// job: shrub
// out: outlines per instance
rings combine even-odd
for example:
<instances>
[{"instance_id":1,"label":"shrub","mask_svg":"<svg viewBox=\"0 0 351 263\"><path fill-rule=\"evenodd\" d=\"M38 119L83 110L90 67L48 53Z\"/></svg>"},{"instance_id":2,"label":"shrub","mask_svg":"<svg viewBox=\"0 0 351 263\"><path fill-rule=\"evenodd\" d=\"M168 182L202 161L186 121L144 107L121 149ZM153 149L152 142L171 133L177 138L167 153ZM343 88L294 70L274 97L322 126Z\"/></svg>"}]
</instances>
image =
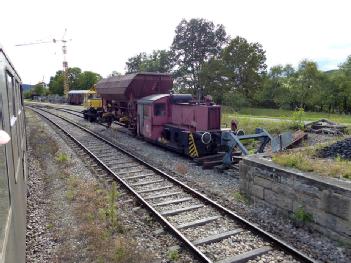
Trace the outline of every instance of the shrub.
<instances>
[{"instance_id":1,"label":"shrub","mask_svg":"<svg viewBox=\"0 0 351 263\"><path fill-rule=\"evenodd\" d=\"M60 152L60 153L57 154L56 159L59 163L64 163L70 160L69 156L65 153Z\"/></svg>"},{"instance_id":2,"label":"shrub","mask_svg":"<svg viewBox=\"0 0 351 263\"><path fill-rule=\"evenodd\" d=\"M298 222L304 223L308 223L312 221L313 219L313 215L305 211L306 210L302 207L300 207L294 211L293 215L293 219Z\"/></svg>"}]
</instances>

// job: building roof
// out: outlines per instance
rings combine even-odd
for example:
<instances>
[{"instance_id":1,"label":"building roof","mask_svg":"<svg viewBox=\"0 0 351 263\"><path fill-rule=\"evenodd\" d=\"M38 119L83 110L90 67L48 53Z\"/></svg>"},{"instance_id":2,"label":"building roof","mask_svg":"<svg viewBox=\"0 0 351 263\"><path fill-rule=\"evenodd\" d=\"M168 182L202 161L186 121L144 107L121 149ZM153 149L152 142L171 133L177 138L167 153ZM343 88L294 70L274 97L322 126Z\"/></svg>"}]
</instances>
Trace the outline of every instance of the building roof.
<instances>
[{"instance_id":1,"label":"building roof","mask_svg":"<svg viewBox=\"0 0 351 263\"><path fill-rule=\"evenodd\" d=\"M67 93L70 94L85 94L89 93L89 90L71 90Z\"/></svg>"}]
</instances>

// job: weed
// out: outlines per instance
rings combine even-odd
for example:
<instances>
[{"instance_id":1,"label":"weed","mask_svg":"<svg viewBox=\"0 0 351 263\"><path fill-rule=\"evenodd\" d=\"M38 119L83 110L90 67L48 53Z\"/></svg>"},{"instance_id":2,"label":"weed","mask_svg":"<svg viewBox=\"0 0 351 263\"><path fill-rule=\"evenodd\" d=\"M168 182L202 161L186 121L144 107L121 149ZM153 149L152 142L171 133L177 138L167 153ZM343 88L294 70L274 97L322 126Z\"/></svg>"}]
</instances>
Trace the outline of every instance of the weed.
<instances>
[{"instance_id":1,"label":"weed","mask_svg":"<svg viewBox=\"0 0 351 263\"><path fill-rule=\"evenodd\" d=\"M315 172L321 175L325 175L334 177L338 178L351 179L351 162L338 157L333 160L327 159L320 159L316 157L316 153L322 146L317 146L315 147L310 147L299 151L278 153L273 155L272 160L276 163L286 167L290 167L298 169L305 172Z\"/></svg>"},{"instance_id":2,"label":"weed","mask_svg":"<svg viewBox=\"0 0 351 263\"><path fill-rule=\"evenodd\" d=\"M65 153L59 152L56 157L56 160L60 163L65 163L69 161L70 160L69 156Z\"/></svg>"},{"instance_id":3,"label":"weed","mask_svg":"<svg viewBox=\"0 0 351 263\"><path fill-rule=\"evenodd\" d=\"M297 129L303 129L304 127L304 121L303 121L305 113L303 108L299 108L293 112L292 115L291 119L292 121L292 128Z\"/></svg>"},{"instance_id":4,"label":"weed","mask_svg":"<svg viewBox=\"0 0 351 263\"><path fill-rule=\"evenodd\" d=\"M109 224L113 229L117 228L118 224L117 213L116 201L119 194L116 189L116 183L114 182L113 181L111 189L108 193L107 200L108 198L108 206L105 211L106 215L106 219L107 219Z\"/></svg>"},{"instance_id":5,"label":"weed","mask_svg":"<svg viewBox=\"0 0 351 263\"><path fill-rule=\"evenodd\" d=\"M50 222L47 226L47 229L50 230L55 226L51 223Z\"/></svg>"},{"instance_id":6,"label":"weed","mask_svg":"<svg viewBox=\"0 0 351 263\"><path fill-rule=\"evenodd\" d=\"M313 218L313 215L310 213L306 212L304 208L302 207L298 207L294 212L292 216L295 221L300 222L305 224L306 223L312 222Z\"/></svg>"},{"instance_id":7,"label":"weed","mask_svg":"<svg viewBox=\"0 0 351 263\"><path fill-rule=\"evenodd\" d=\"M74 199L75 195L74 191L70 190L67 190L66 193L66 197L68 200L68 201L72 202Z\"/></svg>"},{"instance_id":8,"label":"weed","mask_svg":"<svg viewBox=\"0 0 351 263\"><path fill-rule=\"evenodd\" d=\"M168 260L172 262L173 262L177 261L180 257L179 252L177 249L172 249L168 251L167 256Z\"/></svg>"},{"instance_id":9,"label":"weed","mask_svg":"<svg viewBox=\"0 0 351 263\"><path fill-rule=\"evenodd\" d=\"M237 191L233 193L233 196L236 201L246 204L249 204L249 200L246 195L238 191Z\"/></svg>"},{"instance_id":10,"label":"weed","mask_svg":"<svg viewBox=\"0 0 351 263\"><path fill-rule=\"evenodd\" d=\"M304 171L312 172L314 170L310 161L304 157L306 156L301 152L293 152L291 153L286 153L274 155L272 158L273 161L281 165L298 169Z\"/></svg>"}]
</instances>

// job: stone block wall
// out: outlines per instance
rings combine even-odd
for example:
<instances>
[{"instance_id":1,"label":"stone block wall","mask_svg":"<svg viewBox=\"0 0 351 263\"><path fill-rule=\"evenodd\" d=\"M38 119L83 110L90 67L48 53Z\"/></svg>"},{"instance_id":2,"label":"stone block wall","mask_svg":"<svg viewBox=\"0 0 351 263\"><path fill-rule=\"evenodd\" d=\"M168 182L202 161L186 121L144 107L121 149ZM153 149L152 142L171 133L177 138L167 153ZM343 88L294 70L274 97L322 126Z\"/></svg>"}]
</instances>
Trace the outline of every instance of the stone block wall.
<instances>
[{"instance_id":1,"label":"stone block wall","mask_svg":"<svg viewBox=\"0 0 351 263\"><path fill-rule=\"evenodd\" d=\"M245 157L240 163L240 191L247 195L253 202L260 202L277 209L281 212L287 215L292 215L298 208L302 207L304 212L312 214L313 220L308 223L311 227L333 239L345 242L351 245L351 182L344 181L333 178L320 176L310 173L303 173L294 169L284 168L260 156Z\"/></svg>"}]
</instances>

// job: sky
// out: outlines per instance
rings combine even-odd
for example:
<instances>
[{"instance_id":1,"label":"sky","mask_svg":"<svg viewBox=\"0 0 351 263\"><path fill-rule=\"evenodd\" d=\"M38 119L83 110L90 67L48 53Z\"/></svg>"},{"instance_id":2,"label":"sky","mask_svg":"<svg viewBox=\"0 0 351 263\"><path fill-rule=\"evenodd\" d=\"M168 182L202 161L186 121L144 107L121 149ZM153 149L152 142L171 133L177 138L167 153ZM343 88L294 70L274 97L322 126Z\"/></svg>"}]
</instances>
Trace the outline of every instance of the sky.
<instances>
[{"instance_id":1,"label":"sky","mask_svg":"<svg viewBox=\"0 0 351 263\"><path fill-rule=\"evenodd\" d=\"M14 46L19 44L56 39L62 39L66 27L67 28L68 52L67 56L68 66L96 72L106 78L113 70L124 74L127 59L141 52L151 53L153 49L169 49L175 34L175 29L182 19L203 18L225 26L226 31L232 38L239 36L246 38L249 42L259 42L266 52L268 67L280 64L292 64L295 68L302 59L309 59L317 62L321 70L334 69L351 54L351 1L347 0L172 0L123 0L3 0L0 5L1 11L0 43L22 78L23 83L35 84L43 80L47 82L57 71L62 69L63 56L61 43L51 43L23 46Z\"/></svg>"}]
</instances>

